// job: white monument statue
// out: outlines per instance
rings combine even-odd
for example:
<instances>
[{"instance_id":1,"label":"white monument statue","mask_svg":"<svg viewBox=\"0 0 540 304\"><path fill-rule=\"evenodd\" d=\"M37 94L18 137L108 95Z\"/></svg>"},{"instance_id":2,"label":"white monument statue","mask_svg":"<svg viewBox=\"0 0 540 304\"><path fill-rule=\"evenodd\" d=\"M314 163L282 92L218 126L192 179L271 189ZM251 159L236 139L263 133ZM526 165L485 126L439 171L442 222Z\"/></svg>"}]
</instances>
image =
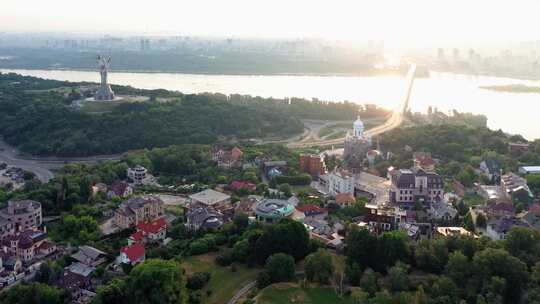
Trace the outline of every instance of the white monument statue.
<instances>
[{"instance_id":1,"label":"white monument statue","mask_svg":"<svg viewBox=\"0 0 540 304\"><path fill-rule=\"evenodd\" d=\"M114 100L115 96L110 86L107 82L108 69L111 61L111 57L104 57L98 54L97 61L100 68L101 81L100 86L94 98L96 100Z\"/></svg>"}]
</instances>

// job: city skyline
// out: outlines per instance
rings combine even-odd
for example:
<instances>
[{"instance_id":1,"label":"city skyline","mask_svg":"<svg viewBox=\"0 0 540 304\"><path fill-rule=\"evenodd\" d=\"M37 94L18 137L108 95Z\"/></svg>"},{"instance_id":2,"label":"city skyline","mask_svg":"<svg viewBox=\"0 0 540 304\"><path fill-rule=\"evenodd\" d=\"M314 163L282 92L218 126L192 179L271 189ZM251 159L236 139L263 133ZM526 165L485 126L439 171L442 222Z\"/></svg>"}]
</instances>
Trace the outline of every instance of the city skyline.
<instances>
[{"instance_id":1,"label":"city skyline","mask_svg":"<svg viewBox=\"0 0 540 304\"><path fill-rule=\"evenodd\" d=\"M342 1L334 2L301 0L290 2L280 0L269 2L259 2L240 0L226 2L207 0L193 2L173 3L162 0L157 0L150 4L140 1L133 1L129 4L96 0L85 6L76 6L66 0L32 1L23 8L13 1L4 4L0 16L0 28L5 32L60 32L167 35L172 34L272 38L289 38L304 37L343 40L355 40L378 39L396 43L402 42L424 44L445 41L515 41L536 39L535 35L526 29L538 28L540 22L535 17L535 8L540 8L540 3L529 0L521 1L517 4L506 1L466 1L462 0L442 2L415 0L404 3L393 3L389 0L377 1Z\"/></svg>"}]
</instances>

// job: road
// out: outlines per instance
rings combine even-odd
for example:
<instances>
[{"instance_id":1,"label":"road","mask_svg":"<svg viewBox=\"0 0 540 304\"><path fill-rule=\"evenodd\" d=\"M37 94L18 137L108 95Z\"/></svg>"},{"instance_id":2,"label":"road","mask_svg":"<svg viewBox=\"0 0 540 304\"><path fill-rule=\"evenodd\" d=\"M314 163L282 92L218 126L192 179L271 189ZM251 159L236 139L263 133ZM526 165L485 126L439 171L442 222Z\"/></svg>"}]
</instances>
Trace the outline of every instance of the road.
<instances>
[{"instance_id":1,"label":"road","mask_svg":"<svg viewBox=\"0 0 540 304\"><path fill-rule=\"evenodd\" d=\"M54 177L54 173L51 170L59 168L68 163L94 163L105 160L115 160L120 159L121 155L108 155L88 157L69 157L65 158L59 157L26 157L22 156L17 149L0 140L0 162L4 162L11 166L22 168L23 170L33 172L41 182L45 183Z\"/></svg>"},{"instance_id":2,"label":"road","mask_svg":"<svg viewBox=\"0 0 540 304\"><path fill-rule=\"evenodd\" d=\"M375 136L391 130L399 126L403 121L405 112L409 106L410 97L414 81L416 69L416 65L412 64L406 76L406 89L402 98L396 109L393 112L392 116L383 124L368 130L365 133L366 136ZM291 143L287 145L290 148L301 148L317 146L326 146L343 144L345 138L343 138L305 142L299 142Z\"/></svg>"}]
</instances>

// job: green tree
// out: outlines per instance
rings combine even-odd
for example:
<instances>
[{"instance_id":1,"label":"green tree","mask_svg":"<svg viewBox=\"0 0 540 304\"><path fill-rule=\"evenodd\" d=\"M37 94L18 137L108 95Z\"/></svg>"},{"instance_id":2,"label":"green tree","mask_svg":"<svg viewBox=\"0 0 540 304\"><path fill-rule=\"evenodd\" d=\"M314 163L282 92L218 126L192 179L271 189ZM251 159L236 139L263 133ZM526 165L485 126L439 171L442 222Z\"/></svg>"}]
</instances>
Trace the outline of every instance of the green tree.
<instances>
[{"instance_id":1,"label":"green tree","mask_svg":"<svg viewBox=\"0 0 540 304\"><path fill-rule=\"evenodd\" d=\"M477 226L482 228L486 228L487 224L487 220L485 214L481 212L479 212L476 217L476 224Z\"/></svg>"},{"instance_id":2,"label":"green tree","mask_svg":"<svg viewBox=\"0 0 540 304\"><path fill-rule=\"evenodd\" d=\"M464 225L467 230L474 232L475 230L475 226L474 221L473 221L471 212L469 211L466 215L464 219Z\"/></svg>"},{"instance_id":3,"label":"green tree","mask_svg":"<svg viewBox=\"0 0 540 304\"><path fill-rule=\"evenodd\" d=\"M513 298L519 298L523 290L526 286L528 275L527 266L517 258L510 255L506 250L488 248L475 254L472 265L474 270L474 276L481 282L483 282L483 289L488 288L492 278L497 277L503 278L507 282L512 282L512 288L507 289L503 299L507 300Z\"/></svg>"},{"instance_id":4,"label":"green tree","mask_svg":"<svg viewBox=\"0 0 540 304\"><path fill-rule=\"evenodd\" d=\"M7 304L65 304L69 303L69 295L63 290L57 289L41 283L34 283L32 284L19 284L0 294L0 303Z\"/></svg>"},{"instance_id":5,"label":"green tree","mask_svg":"<svg viewBox=\"0 0 540 304\"><path fill-rule=\"evenodd\" d=\"M444 240L422 240L416 248L414 253L415 255L415 260L419 268L431 272L436 273L440 273L443 271L448 259L448 251Z\"/></svg>"},{"instance_id":6,"label":"green tree","mask_svg":"<svg viewBox=\"0 0 540 304\"><path fill-rule=\"evenodd\" d=\"M127 280L127 285L128 297L131 303L175 303L182 304L187 303L187 292L185 287L186 281L179 263L171 260L160 260L150 259L138 265L131 271Z\"/></svg>"},{"instance_id":7,"label":"green tree","mask_svg":"<svg viewBox=\"0 0 540 304\"><path fill-rule=\"evenodd\" d=\"M274 225L269 225L265 227L262 235L249 244L255 244L255 256L259 264L263 264L270 255L280 252L288 254L292 256L297 260L304 258L307 255L309 246L309 236L306 229L302 223L288 219L284 219Z\"/></svg>"},{"instance_id":8,"label":"green tree","mask_svg":"<svg viewBox=\"0 0 540 304\"><path fill-rule=\"evenodd\" d=\"M403 231L393 231L391 232L387 232L382 234L377 243L376 252L376 261L373 265L373 269L382 271L387 268L394 265L397 261L408 262L411 255L411 250L408 236Z\"/></svg>"},{"instance_id":9,"label":"green tree","mask_svg":"<svg viewBox=\"0 0 540 304\"><path fill-rule=\"evenodd\" d=\"M375 251L377 244L377 238L370 233L367 229L353 229L348 233L345 241L346 245L346 249L347 263L349 265L356 263L362 270L366 268L371 266L374 262L375 256Z\"/></svg>"},{"instance_id":10,"label":"green tree","mask_svg":"<svg viewBox=\"0 0 540 304\"><path fill-rule=\"evenodd\" d=\"M285 197L290 197L292 194L292 189L290 185L288 184L281 184L279 187L279 191L283 192Z\"/></svg>"},{"instance_id":11,"label":"green tree","mask_svg":"<svg viewBox=\"0 0 540 304\"><path fill-rule=\"evenodd\" d=\"M84 176L86 177L83 177L80 183L80 188L79 193L80 197L83 202L87 202L90 198L92 194L92 181L91 181L89 176Z\"/></svg>"},{"instance_id":12,"label":"green tree","mask_svg":"<svg viewBox=\"0 0 540 304\"><path fill-rule=\"evenodd\" d=\"M395 266L391 267L388 271L392 291L396 292L407 291L409 287L409 282L408 273L410 266L400 262L398 262Z\"/></svg>"},{"instance_id":13,"label":"green tree","mask_svg":"<svg viewBox=\"0 0 540 304\"><path fill-rule=\"evenodd\" d=\"M128 297L127 290L126 281L122 279L114 279L105 285L103 285L97 289L96 296L93 300L92 304L106 304L110 303L121 304L128 304Z\"/></svg>"},{"instance_id":14,"label":"green tree","mask_svg":"<svg viewBox=\"0 0 540 304\"><path fill-rule=\"evenodd\" d=\"M354 304L369 304L369 294L366 292L361 290L355 289L351 292L351 298Z\"/></svg>"},{"instance_id":15,"label":"green tree","mask_svg":"<svg viewBox=\"0 0 540 304\"><path fill-rule=\"evenodd\" d=\"M317 282L323 284L327 283L331 277L334 270L334 268L331 255L326 251L320 248L318 251L307 256L305 260L305 271L307 279L312 282Z\"/></svg>"},{"instance_id":16,"label":"green tree","mask_svg":"<svg viewBox=\"0 0 540 304\"><path fill-rule=\"evenodd\" d=\"M294 259L292 256L282 253L277 253L270 256L267 261L265 267L266 272L268 273L272 282L279 282L291 280L294 276L295 270L295 264Z\"/></svg>"},{"instance_id":17,"label":"green tree","mask_svg":"<svg viewBox=\"0 0 540 304\"><path fill-rule=\"evenodd\" d=\"M540 256L540 233L534 230L524 227L513 227L508 234L504 243L505 247L509 253L531 266L539 260Z\"/></svg>"},{"instance_id":18,"label":"green tree","mask_svg":"<svg viewBox=\"0 0 540 304\"><path fill-rule=\"evenodd\" d=\"M379 290L378 281L379 278L379 274L373 271L371 268L367 268L363 273L361 278L360 281L360 286L363 290L367 292L372 296Z\"/></svg>"},{"instance_id":19,"label":"green tree","mask_svg":"<svg viewBox=\"0 0 540 304\"><path fill-rule=\"evenodd\" d=\"M460 286L465 286L468 279L472 271L470 262L469 262L468 258L459 251L455 251L449 255L448 263L447 263L445 272L454 282Z\"/></svg>"}]
</instances>

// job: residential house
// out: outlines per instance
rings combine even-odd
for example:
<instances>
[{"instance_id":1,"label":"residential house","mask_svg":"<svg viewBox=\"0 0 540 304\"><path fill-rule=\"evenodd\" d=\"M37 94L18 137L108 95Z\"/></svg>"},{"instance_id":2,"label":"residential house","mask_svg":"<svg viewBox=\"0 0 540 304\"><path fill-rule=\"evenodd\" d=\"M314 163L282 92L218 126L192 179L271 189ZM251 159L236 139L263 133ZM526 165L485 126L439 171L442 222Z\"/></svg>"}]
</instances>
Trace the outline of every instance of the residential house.
<instances>
[{"instance_id":1,"label":"residential house","mask_svg":"<svg viewBox=\"0 0 540 304\"><path fill-rule=\"evenodd\" d=\"M420 231L420 227L414 223L404 222L400 222L398 225L398 230L404 231L410 239L417 241L420 239L420 235L421 235Z\"/></svg>"},{"instance_id":2,"label":"residential house","mask_svg":"<svg viewBox=\"0 0 540 304\"><path fill-rule=\"evenodd\" d=\"M212 159L217 162L218 167L222 169L226 169L237 168L242 167L242 162L241 160L243 153L238 147L234 147L234 148L230 150L225 150L223 147L215 145L217 146L213 146L211 151Z\"/></svg>"},{"instance_id":3,"label":"residential house","mask_svg":"<svg viewBox=\"0 0 540 304\"><path fill-rule=\"evenodd\" d=\"M253 182L239 180L235 180L230 183L229 188L234 191L237 191L243 189L253 192L256 191L256 184L252 183Z\"/></svg>"},{"instance_id":4,"label":"residential house","mask_svg":"<svg viewBox=\"0 0 540 304\"><path fill-rule=\"evenodd\" d=\"M405 220L405 216L397 215L394 207L385 206L373 204L366 204L365 208L366 210L364 218L364 222L366 222L372 231L376 233L381 233L385 231L389 231L395 229L396 223Z\"/></svg>"},{"instance_id":5,"label":"residential house","mask_svg":"<svg viewBox=\"0 0 540 304\"><path fill-rule=\"evenodd\" d=\"M348 206L352 206L356 204L356 200L353 194L353 193L346 192L344 193L339 193L335 195L335 203L340 206L343 207Z\"/></svg>"},{"instance_id":6,"label":"residential house","mask_svg":"<svg viewBox=\"0 0 540 304\"><path fill-rule=\"evenodd\" d=\"M293 205L289 203L285 200L275 199L264 199L256 205L254 211L257 220L262 222L271 224L279 222L282 218L286 218L291 217L294 213L295 209Z\"/></svg>"},{"instance_id":7,"label":"residential house","mask_svg":"<svg viewBox=\"0 0 540 304\"><path fill-rule=\"evenodd\" d=\"M105 183L98 183L93 186L92 187L92 193L93 195L97 195L99 193L107 193L108 187Z\"/></svg>"},{"instance_id":8,"label":"residential house","mask_svg":"<svg viewBox=\"0 0 540 304\"><path fill-rule=\"evenodd\" d=\"M35 229L30 229L19 233L5 237L2 241L6 253L17 257L25 264L30 264L36 261L44 258L57 251L56 245L47 239L47 235L45 232Z\"/></svg>"},{"instance_id":9,"label":"residential house","mask_svg":"<svg viewBox=\"0 0 540 304\"><path fill-rule=\"evenodd\" d=\"M517 154L519 155L528 152L530 148L530 145L527 143L509 143L509 150L513 155Z\"/></svg>"},{"instance_id":10,"label":"residential house","mask_svg":"<svg viewBox=\"0 0 540 304\"><path fill-rule=\"evenodd\" d=\"M508 199L516 199L521 201L526 202L530 201L533 197L533 195L527 184L526 179L514 173L509 173L501 176L501 186L503 193L505 193Z\"/></svg>"},{"instance_id":11,"label":"residential house","mask_svg":"<svg viewBox=\"0 0 540 304\"><path fill-rule=\"evenodd\" d=\"M458 181L457 180L453 180L452 185L453 190L455 194L459 197L463 198L464 197L466 193L466 189L464 185Z\"/></svg>"},{"instance_id":12,"label":"residential house","mask_svg":"<svg viewBox=\"0 0 540 304\"><path fill-rule=\"evenodd\" d=\"M218 210L226 209L230 207L231 203L231 197L227 194L210 189L205 190L200 192L189 196L190 204L197 204L205 206L210 206Z\"/></svg>"},{"instance_id":13,"label":"residential house","mask_svg":"<svg viewBox=\"0 0 540 304\"><path fill-rule=\"evenodd\" d=\"M485 209L487 216L489 219L505 217L514 217L515 213L514 205L510 202L500 202L496 203L488 204Z\"/></svg>"},{"instance_id":14,"label":"residential house","mask_svg":"<svg viewBox=\"0 0 540 304\"><path fill-rule=\"evenodd\" d=\"M296 207L296 211L297 210L302 213L305 217L310 217L314 218L323 219L327 217L328 215L328 210L326 209L313 204L308 204Z\"/></svg>"},{"instance_id":15,"label":"residential house","mask_svg":"<svg viewBox=\"0 0 540 304\"><path fill-rule=\"evenodd\" d=\"M127 177L132 180L135 185L143 185L148 176L148 173L147 169L139 165L136 166L132 168L127 168Z\"/></svg>"},{"instance_id":16,"label":"residential house","mask_svg":"<svg viewBox=\"0 0 540 304\"><path fill-rule=\"evenodd\" d=\"M326 167L323 159L320 155L308 154L301 154L299 159L299 163L300 171L310 174L312 177L317 178L321 175L326 174Z\"/></svg>"},{"instance_id":17,"label":"residential house","mask_svg":"<svg viewBox=\"0 0 540 304\"><path fill-rule=\"evenodd\" d=\"M329 174L328 175L328 193L333 196L342 193L354 193L355 189L356 178L353 174L348 171L339 169L336 169Z\"/></svg>"},{"instance_id":18,"label":"residential house","mask_svg":"<svg viewBox=\"0 0 540 304\"><path fill-rule=\"evenodd\" d=\"M304 225L309 232L310 238L320 241L326 244L328 247L340 250L344 247L343 241L343 237L338 233L340 225L336 225L332 226L326 221L320 219L312 218L306 218L303 222Z\"/></svg>"},{"instance_id":19,"label":"residential house","mask_svg":"<svg viewBox=\"0 0 540 304\"><path fill-rule=\"evenodd\" d=\"M438 174L431 172L427 172L421 169L416 169L410 170L406 169L403 169L392 172L391 176L391 186L389 191L390 203L397 204L406 209L411 209L417 201L427 206L432 203L441 201L444 195L443 184L443 179Z\"/></svg>"},{"instance_id":20,"label":"residential house","mask_svg":"<svg viewBox=\"0 0 540 304\"><path fill-rule=\"evenodd\" d=\"M428 216L431 220L448 222L454 220L456 217L458 212L452 205L443 201L438 201L430 204L428 211Z\"/></svg>"},{"instance_id":21,"label":"residential house","mask_svg":"<svg viewBox=\"0 0 540 304\"><path fill-rule=\"evenodd\" d=\"M102 264L106 261L107 254L100 250L93 247L86 245L82 245L84 246L79 246L79 250L75 254L71 255L72 258L81 263L90 266L94 267L98 266Z\"/></svg>"},{"instance_id":22,"label":"residential house","mask_svg":"<svg viewBox=\"0 0 540 304\"><path fill-rule=\"evenodd\" d=\"M501 186L497 185L477 185L477 191L476 189L477 194L485 198L488 203L497 202L501 201L502 200L506 200L506 195L503 191Z\"/></svg>"},{"instance_id":23,"label":"residential house","mask_svg":"<svg viewBox=\"0 0 540 304\"><path fill-rule=\"evenodd\" d=\"M285 173L287 169L287 162L285 161L264 161L262 165L262 169L265 174L269 179L273 179L279 176L283 175L284 171Z\"/></svg>"},{"instance_id":24,"label":"residential house","mask_svg":"<svg viewBox=\"0 0 540 304\"><path fill-rule=\"evenodd\" d=\"M425 171L432 172L436 169L435 168L436 163L431 156L431 153L427 152L416 152L414 153L413 154L413 165L415 169L420 169Z\"/></svg>"},{"instance_id":25,"label":"residential house","mask_svg":"<svg viewBox=\"0 0 540 304\"><path fill-rule=\"evenodd\" d=\"M79 262L75 262L70 265L67 268L70 272L75 273L81 275L85 277L89 277L93 271L94 272L96 269L96 267L90 266Z\"/></svg>"},{"instance_id":26,"label":"residential house","mask_svg":"<svg viewBox=\"0 0 540 304\"><path fill-rule=\"evenodd\" d=\"M522 166L518 168L519 173L526 175L529 174L540 174L540 166Z\"/></svg>"},{"instance_id":27,"label":"residential house","mask_svg":"<svg viewBox=\"0 0 540 304\"><path fill-rule=\"evenodd\" d=\"M523 212L517 215L517 218L526 226L534 229L538 231L540 231L540 204L532 204L529 208L529 210Z\"/></svg>"},{"instance_id":28,"label":"residential house","mask_svg":"<svg viewBox=\"0 0 540 304\"><path fill-rule=\"evenodd\" d=\"M57 285L60 288L65 290L69 292L71 296L71 303L85 303L82 299L88 293L84 291L91 289L92 285L90 278L80 274L72 272L68 270L64 272L64 273Z\"/></svg>"},{"instance_id":29,"label":"residential house","mask_svg":"<svg viewBox=\"0 0 540 304\"><path fill-rule=\"evenodd\" d=\"M155 242L164 240L166 236L167 224L164 218L159 218L149 222L142 222L136 225L136 232L131 235L128 239L128 244L139 243L145 244L149 242Z\"/></svg>"},{"instance_id":30,"label":"residential house","mask_svg":"<svg viewBox=\"0 0 540 304\"><path fill-rule=\"evenodd\" d=\"M6 236L11 235L15 233L14 225L12 222L7 220L7 219L0 217L0 239Z\"/></svg>"},{"instance_id":31,"label":"residential house","mask_svg":"<svg viewBox=\"0 0 540 304\"><path fill-rule=\"evenodd\" d=\"M498 161L497 161L493 159L485 159L487 160L483 160L480 164L480 170L487 176L491 183L497 184L500 182L502 169L501 166Z\"/></svg>"},{"instance_id":32,"label":"residential house","mask_svg":"<svg viewBox=\"0 0 540 304\"><path fill-rule=\"evenodd\" d=\"M0 218L5 220L12 225L10 225L3 221L1 231L6 234L10 234L36 228L42 225L42 210L41 203L31 200L22 200L18 201L14 200L10 200L7 207L0 209Z\"/></svg>"},{"instance_id":33,"label":"residential house","mask_svg":"<svg viewBox=\"0 0 540 304\"><path fill-rule=\"evenodd\" d=\"M443 237L460 236L458 235L467 236L474 236L474 234L462 227L443 227L441 226L436 228L436 237Z\"/></svg>"},{"instance_id":34,"label":"residential house","mask_svg":"<svg viewBox=\"0 0 540 304\"><path fill-rule=\"evenodd\" d=\"M126 264L132 265L133 266L138 264L144 262L145 258L145 250L144 246L140 243L134 243L132 244L121 248L120 253L120 262Z\"/></svg>"},{"instance_id":35,"label":"residential house","mask_svg":"<svg viewBox=\"0 0 540 304\"><path fill-rule=\"evenodd\" d=\"M126 198L127 197L133 194L133 189L127 182L121 181L116 181L112 183L112 184L109 188L107 195L110 199L116 197Z\"/></svg>"},{"instance_id":36,"label":"residential house","mask_svg":"<svg viewBox=\"0 0 540 304\"><path fill-rule=\"evenodd\" d=\"M524 225L515 218L501 218L488 222L486 232L487 236L496 241L499 240L505 240L508 233L514 226L520 225Z\"/></svg>"},{"instance_id":37,"label":"residential house","mask_svg":"<svg viewBox=\"0 0 540 304\"><path fill-rule=\"evenodd\" d=\"M223 215L221 213L211 206L202 206L198 205L200 206L196 206L185 208L184 213L184 219L186 228L191 231L207 230L211 230L218 229L222 226L224 222Z\"/></svg>"},{"instance_id":38,"label":"residential house","mask_svg":"<svg viewBox=\"0 0 540 304\"><path fill-rule=\"evenodd\" d=\"M120 228L124 229L138 225L140 223L151 221L158 218L163 217L165 212L164 203L158 196L146 195L142 196L133 197L123 202L115 212L114 223Z\"/></svg>"}]
</instances>

